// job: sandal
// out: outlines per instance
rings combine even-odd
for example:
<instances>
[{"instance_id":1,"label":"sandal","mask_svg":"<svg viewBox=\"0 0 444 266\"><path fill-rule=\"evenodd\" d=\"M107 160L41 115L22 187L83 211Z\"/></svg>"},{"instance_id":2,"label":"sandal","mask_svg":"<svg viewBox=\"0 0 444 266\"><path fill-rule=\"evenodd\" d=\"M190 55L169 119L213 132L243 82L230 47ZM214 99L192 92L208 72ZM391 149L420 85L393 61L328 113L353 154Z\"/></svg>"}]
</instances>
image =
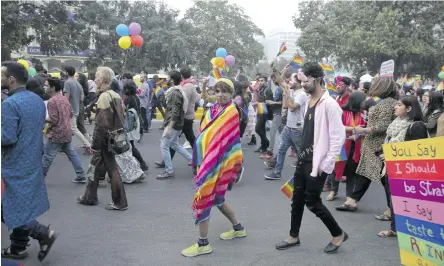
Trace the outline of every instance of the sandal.
<instances>
[{"instance_id":1,"label":"sandal","mask_svg":"<svg viewBox=\"0 0 444 266\"><path fill-rule=\"evenodd\" d=\"M336 210L340 211L353 212L357 211L357 207L355 206L351 206L344 203L344 204L341 205L336 207Z\"/></svg>"},{"instance_id":2,"label":"sandal","mask_svg":"<svg viewBox=\"0 0 444 266\"><path fill-rule=\"evenodd\" d=\"M377 215L373 216L375 217L375 219L382 221L391 221L392 219L391 217L385 214L380 214L382 215Z\"/></svg>"},{"instance_id":3,"label":"sandal","mask_svg":"<svg viewBox=\"0 0 444 266\"><path fill-rule=\"evenodd\" d=\"M380 232L379 231L378 236L382 238L397 237L397 232L395 232L391 230L385 230Z\"/></svg>"},{"instance_id":4,"label":"sandal","mask_svg":"<svg viewBox=\"0 0 444 266\"><path fill-rule=\"evenodd\" d=\"M87 200L83 197L85 196L78 196L76 199L78 203L83 205L92 206L98 205L98 200L97 198L92 200Z\"/></svg>"},{"instance_id":5,"label":"sandal","mask_svg":"<svg viewBox=\"0 0 444 266\"><path fill-rule=\"evenodd\" d=\"M328 201L332 201L336 199L337 195L338 194L333 191L331 191L327 197L326 200Z\"/></svg>"},{"instance_id":6,"label":"sandal","mask_svg":"<svg viewBox=\"0 0 444 266\"><path fill-rule=\"evenodd\" d=\"M7 247L9 248L2 249L1 253L1 257L4 258L9 259L20 260L24 259L28 257L28 253L27 253L26 249L22 251L16 253L12 253L11 248L12 247Z\"/></svg>"},{"instance_id":7,"label":"sandal","mask_svg":"<svg viewBox=\"0 0 444 266\"><path fill-rule=\"evenodd\" d=\"M123 211L128 209L127 205L126 207L119 207L115 205L115 204L111 202L112 203L107 204L105 207L105 209L110 210L112 210Z\"/></svg>"},{"instance_id":8,"label":"sandal","mask_svg":"<svg viewBox=\"0 0 444 266\"><path fill-rule=\"evenodd\" d=\"M56 239L57 239L58 233L53 230L50 230L48 225L46 233L39 242L40 246L40 250L38 254L38 259L39 261L43 261L48 254L50 250ZM52 235L51 233L52 231Z\"/></svg>"}]
</instances>

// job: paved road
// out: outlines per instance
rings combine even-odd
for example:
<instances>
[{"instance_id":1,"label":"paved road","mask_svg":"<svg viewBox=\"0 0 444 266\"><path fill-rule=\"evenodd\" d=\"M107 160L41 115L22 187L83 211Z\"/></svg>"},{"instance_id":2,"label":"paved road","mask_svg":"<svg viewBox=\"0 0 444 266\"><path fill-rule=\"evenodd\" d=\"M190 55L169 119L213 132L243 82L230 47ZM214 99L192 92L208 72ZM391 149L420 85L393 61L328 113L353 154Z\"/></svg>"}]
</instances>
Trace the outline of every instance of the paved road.
<instances>
[{"instance_id":1,"label":"paved road","mask_svg":"<svg viewBox=\"0 0 444 266\"><path fill-rule=\"evenodd\" d=\"M359 213L340 213L334 210L335 205L341 203L342 199L327 204L340 224L349 234L350 238L336 255L327 255L321 252L330 239L329 233L319 219L306 209L301 230L302 246L284 251L276 251L273 245L287 236L290 222L290 201L278 190L284 181L264 181L264 165L253 152L253 148L245 145L245 174L241 183L228 193L226 199L234 206L238 216L248 233L247 238L224 241L218 239L220 233L231 229L230 223L215 208L212 215L209 238L214 250L212 254L194 258L184 258L180 253L182 249L194 243L198 237L190 208L193 194L192 171L180 154L174 160L176 175L175 180L159 181L154 178L160 171L153 168L153 162L160 158L159 141L161 132L157 129L159 124L154 124L152 133L145 135L139 149L151 168L146 181L142 184L125 186L130 208L125 212L114 212L105 210L104 205L110 201L110 187L99 189L100 205L91 207L76 204L75 197L83 193L83 185L74 184L70 181L76 175L65 155L59 155L55 160L47 178L47 184L51 206L50 210L39 219L42 223L47 224L61 233L58 239L43 265L77 266L160 265L310 265L350 265L371 266L400 265L396 239L381 239L375 234L381 230L389 228L388 222L381 222L374 219L373 214L378 213L384 209L385 201L382 185L373 184L361 203ZM37 261L38 243L32 239L29 249L30 258L25 261L25 266L42 265ZM7 247L9 243L8 232L3 224L2 229L2 247ZM293 171L288 160L283 175L290 177ZM85 168L88 163L88 157L81 156ZM344 196L344 187L341 183L340 194Z\"/></svg>"}]
</instances>

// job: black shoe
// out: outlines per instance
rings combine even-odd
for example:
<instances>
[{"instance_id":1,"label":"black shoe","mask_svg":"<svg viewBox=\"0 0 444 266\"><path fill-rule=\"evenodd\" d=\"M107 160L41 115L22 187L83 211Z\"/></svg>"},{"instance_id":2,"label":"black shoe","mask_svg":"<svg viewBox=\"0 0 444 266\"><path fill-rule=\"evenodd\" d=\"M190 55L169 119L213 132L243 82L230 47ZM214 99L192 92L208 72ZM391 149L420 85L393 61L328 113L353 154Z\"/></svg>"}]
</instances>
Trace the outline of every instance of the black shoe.
<instances>
[{"instance_id":1,"label":"black shoe","mask_svg":"<svg viewBox=\"0 0 444 266\"><path fill-rule=\"evenodd\" d=\"M279 176L274 172L269 172L271 173L267 174L264 175L266 180L281 180L281 176Z\"/></svg>"},{"instance_id":2,"label":"black shoe","mask_svg":"<svg viewBox=\"0 0 444 266\"><path fill-rule=\"evenodd\" d=\"M155 162L156 168L165 168L165 165L163 161L159 162Z\"/></svg>"},{"instance_id":3,"label":"black shoe","mask_svg":"<svg viewBox=\"0 0 444 266\"><path fill-rule=\"evenodd\" d=\"M85 178L80 178L78 177L74 179L73 178L72 182L77 183L86 183L86 178L84 177Z\"/></svg>"},{"instance_id":4,"label":"black shoe","mask_svg":"<svg viewBox=\"0 0 444 266\"><path fill-rule=\"evenodd\" d=\"M345 232L343 232L343 240L341 244L340 245L336 245L331 242L325 247L324 252L328 254L332 254L337 252L340 247L344 242L348 240L348 234Z\"/></svg>"},{"instance_id":5,"label":"black shoe","mask_svg":"<svg viewBox=\"0 0 444 266\"><path fill-rule=\"evenodd\" d=\"M248 145L253 146L251 145L256 145L256 139L255 135L253 135L250 142L246 145Z\"/></svg>"},{"instance_id":6,"label":"black shoe","mask_svg":"<svg viewBox=\"0 0 444 266\"><path fill-rule=\"evenodd\" d=\"M145 172L149 170L149 168L147 164L145 163L144 163L140 165L142 171Z\"/></svg>"},{"instance_id":7,"label":"black shoe","mask_svg":"<svg viewBox=\"0 0 444 266\"><path fill-rule=\"evenodd\" d=\"M264 149L261 147L257 149L253 152L258 153L263 153L267 152L267 149Z\"/></svg>"},{"instance_id":8,"label":"black shoe","mask_svg":"<svg viewBox=\"0 0 444 266\"><path fill-rule=\"evenodd\" d=\"M149 133L149 129L145 129L144 128L143 133Z\"/></svg>"},{"instance_id":9,"label":"black shoe","mask_svg":"<svg viewBox=\"0 0 444 266\"><path fill-rule=\"evenodd\" d=\"M293 243L289 243L285 241L285 240L275 245L276 249L279 250L285 250L291 247L296 246L300 246L300 239L298 238L297 242Z\"/></svg>"}]
</instances>

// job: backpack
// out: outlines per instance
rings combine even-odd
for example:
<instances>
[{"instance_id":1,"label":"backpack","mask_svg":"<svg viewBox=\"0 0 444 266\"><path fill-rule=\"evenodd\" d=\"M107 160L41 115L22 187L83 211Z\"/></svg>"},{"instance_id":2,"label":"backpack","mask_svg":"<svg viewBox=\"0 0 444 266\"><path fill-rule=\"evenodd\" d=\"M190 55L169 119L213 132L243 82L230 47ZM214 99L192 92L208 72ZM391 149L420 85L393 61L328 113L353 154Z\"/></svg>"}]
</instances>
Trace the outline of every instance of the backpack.
<instances>
[{"instance_id":1,"label":"backpack","mask_svg":"<svg viewBox=\"0 0 444 266\"><path fill-rule=\"evenodd\" d=\"M137 129L138 124L137 123L137 119L136 114L131 110L135 110L131 108L132 109L127 110L125 114L124 126L127 131L130 132Z\"/></svg>"}]
</instances>

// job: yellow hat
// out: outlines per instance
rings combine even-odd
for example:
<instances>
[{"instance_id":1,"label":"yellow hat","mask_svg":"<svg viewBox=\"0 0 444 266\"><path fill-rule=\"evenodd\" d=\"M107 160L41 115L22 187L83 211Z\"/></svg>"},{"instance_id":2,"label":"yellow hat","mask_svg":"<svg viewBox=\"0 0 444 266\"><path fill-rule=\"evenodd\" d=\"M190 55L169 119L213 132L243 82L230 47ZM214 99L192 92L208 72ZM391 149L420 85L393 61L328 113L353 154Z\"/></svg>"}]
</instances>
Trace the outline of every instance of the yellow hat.
<instances>
[{"instance_id":1,"label":"yellow hat","mask_svg":"<svg viewBox=\"0 0 444 266\"><path fill-rule=\"evenodd\" d=\"M216 81L218 82L223 82L227 84L230 88L234 90L234 85L232 81L226 78L221 78Z\"/></svg>"}]
</instances>

